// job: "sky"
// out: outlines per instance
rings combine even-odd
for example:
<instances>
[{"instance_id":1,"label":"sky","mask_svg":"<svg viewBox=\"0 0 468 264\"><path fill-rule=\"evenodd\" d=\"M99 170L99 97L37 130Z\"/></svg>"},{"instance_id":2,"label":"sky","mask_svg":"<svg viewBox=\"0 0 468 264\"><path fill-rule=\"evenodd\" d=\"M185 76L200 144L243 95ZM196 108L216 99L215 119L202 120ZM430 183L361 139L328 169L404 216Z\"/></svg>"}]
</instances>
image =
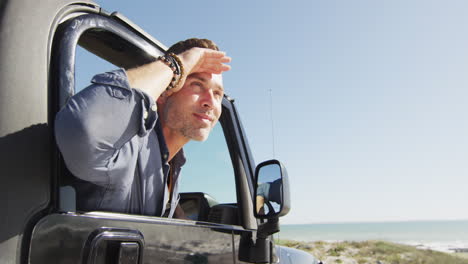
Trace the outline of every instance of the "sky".
<instances>
[{"instance_id":1,"label":"sky","mask_svg":"<svg viewBox=\"0 0 468 264\"><path fill-rule=\"evenodd\" d=\"M307 223L468 219L468 120L468 76L468 1L393 0L389 1L357 0L353 1L333 0L181 1L132 1L102 0L97 2L108 11L119 11L167 46L190 37L212 38L232 59L232 70L224 75L225 92L235 99L256 163L273 158L280 160L287 167L291 189L292 210L280 220L282 224L303 224Z\"/></svg>"}]
</instances>

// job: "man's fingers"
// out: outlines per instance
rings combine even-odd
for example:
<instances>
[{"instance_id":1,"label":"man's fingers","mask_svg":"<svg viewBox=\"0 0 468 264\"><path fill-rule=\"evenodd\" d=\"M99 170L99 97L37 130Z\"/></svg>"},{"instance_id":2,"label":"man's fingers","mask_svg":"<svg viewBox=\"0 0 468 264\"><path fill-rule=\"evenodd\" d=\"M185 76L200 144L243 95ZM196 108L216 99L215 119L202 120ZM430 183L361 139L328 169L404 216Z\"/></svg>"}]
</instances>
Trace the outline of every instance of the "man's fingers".
<instances>
[{"instance_id":1,"label":"man's fingers","mask_svg":"<svg viewBox=\"0 0 468 264\"><path fill-rule=\"evenodd\" d=\"M225 57L220 57L215 59L211 59L213 60L220 63L227 63L231 62L231 58L227 56L223 56Z\"/></svg>"},{"instance_id":2,"label":"man's fingers","mask_svg":"<svg viewBox=\"0 0 468 264\"><path fill-rule=\"evenodd\" d=\"M225 71L228 71L232 68L228 65L224 63L230 63L232 59L230 57L226 56L224 52L214 51L207 50L205 54L206 56L203 60L200 69L201 70L207 71L218 74L221 73Z\"/></svg>"},{"instance_id":3,"label":"man's fingers","mask_svg":"<svg viewBox=\"0 0 468 264\"><path fill-rule=\"evenodd\" d=\"M231 62L231 58L228 56L226 56L226 53L221 51L217 51L208 49L204 49L203 59L207 61L208 62L216 62L227 63Z\"/></svg>"},{"instance_id":4,"label":"man's fingers","mask_svg":"<svg viewBox=\"0 0 468 264\"><path fill-rule=\"evenodd\" d=\"M212 50L207 50L209 51L205 51L205 55L207 59L213 59L220 60L225 63L230 62L231 60L231 59L228 55L227 57L225 52L216 51Z\"/></svg>"},{"instance_id":5,"label":"man's fingers","mask_svg":"<svg viewBox=\"0 0 468 264\"><path fill-rule=\"evenodd\" d=\"M221 60L221 62L226 63L227 63L231 62L232 58L227 56L224 56Z\"/></svg>"},{"instance_id":6,"label":"man's fingers","mask_svg":"<svg viewBox=\"0 0 468 264\"><path fill-rule=\"evenodd\" d=\"M228 63L231 62L231 58L226 56L225 57L213 58L205 58L201 61L201 65L204 65L209 67L212 66L217 65L215 66L222 65L227 65L224 63Z\"/></svg>"},{"instance_id":7,"label":"man's fingers","mask_svg":"<svg viewBox=\"0 0 468 264\"><path fill-rule=\"evenodd\" d=\"M231 57L226 56L226 52L203 48L193 48L181 54L182 59L185 66L188 74L196 72L205 72L217 74L230 70L230 66L225 64L231 62Z\"/></svg>"},{"instance_id":8,"label":"man's fingers","mask_svg":"<svg viewBox=\"0 0 468 264\"><path fill-rule=\"evenodd\" d=\"M198 71L201 72L205 72L217 74L221 74L223 72L228 71L232 68L231 67L230 65L222 64L205 64L199 68Z\"/></svg>"},{"instance_id":9,"label":"man's fingers","mask_svg":"<svg viewBox=\"0 0 468 264\"><path fill-rule=\"evenodd\" d=\"M211 57L225 57L226 55L226 53L222 51L212 50L214 49L199 48L204 51L205 55Z\"/></svg>"},{"instance_id":10,"label":"man's fingers","mask_svg":"<svg viewBox=\"0 0 468 264\"><path fill-rule=\"evenodd\" d=\"M224 71L228 71L232 68L231 67L230 65L222 64L221 66L221 70Z\"/></svg>"}]
</instances>

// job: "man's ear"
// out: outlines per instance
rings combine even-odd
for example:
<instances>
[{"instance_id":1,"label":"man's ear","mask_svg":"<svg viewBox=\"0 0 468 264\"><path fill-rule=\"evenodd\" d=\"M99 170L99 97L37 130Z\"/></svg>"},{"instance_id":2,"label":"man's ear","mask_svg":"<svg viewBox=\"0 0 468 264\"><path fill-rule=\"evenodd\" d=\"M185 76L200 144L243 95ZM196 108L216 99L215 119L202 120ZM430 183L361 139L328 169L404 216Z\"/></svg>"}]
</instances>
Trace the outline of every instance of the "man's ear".
<instances>
[{"instance_id":1,"label":"man's ear","mask_svg":"<svg viewBox=\"0 0 468 264\"><path fill-rule=\"evenodd\" d=\"M158 97L157 102L164 103L168 100L166 99L171 96L174 92L170 90L167 90L165 91Z\"/></svg>"},{"instance_id":2,"label":"man's ear","mask_svg":"<svg viewBox=\"0 0 468 264\"><path fill-rule=\"evenodd\" d=\"M168 97L166 93L167 92L163 92L158 98L156 101L158 105L164 104L167 100L167 96Z\"/></svg>"},{"instance_id":3,"label":"man's ear","mask_svg":"<svg viewBox=\"0 0 468 264\"><path fill-rule=\"evenodd\" d=\"M158 96L158 99L156 101L157 105L163 104L165 100L164 97L163 99L161 95L159 98Z\"/></svg>"}]
</instances>

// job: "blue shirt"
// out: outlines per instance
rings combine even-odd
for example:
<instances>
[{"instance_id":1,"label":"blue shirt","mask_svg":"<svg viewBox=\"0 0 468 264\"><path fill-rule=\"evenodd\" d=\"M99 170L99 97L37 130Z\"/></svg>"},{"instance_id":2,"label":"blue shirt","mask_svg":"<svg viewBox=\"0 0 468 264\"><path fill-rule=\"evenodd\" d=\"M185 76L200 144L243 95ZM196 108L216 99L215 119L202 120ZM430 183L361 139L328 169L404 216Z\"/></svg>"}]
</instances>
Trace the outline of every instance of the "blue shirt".
<instances>
[{"instance_id":1,"label":"blue shirt","mask_svg":"<svg viewBox=\"0 0 468 264\"><path fill-rule=\"evenodd\" d=\"M266 200L268 201L272 201L277 203L280 204L282 200L281 198L282 192L282 180L281 178L271 182L267 182L259 184L257 188L257 196L261 196L262 197Z\"/></svg>"},{"instance_id":2,"label":"blue shirt","mask_svg":"<svg viewBox=\"0 0 468 264\"><path fill-rule=\"evenodd\" d=\"M140 90L130 87L124 69L97 75L92 79L92 84L72 97L56 116L55 133L57 143L68 169L76 178L73 184L77 193L77 209L87 211L107 211L155 216L162 216L169 207L168 216L172 217L179 199L178 190L178 180L181 167L186 161L182 150L173 157L172 164L174 185L172 196L170 198L167 183L170 167L167 161L169 154L158 118L155 100Z\"/></svg>"}]
</instances>

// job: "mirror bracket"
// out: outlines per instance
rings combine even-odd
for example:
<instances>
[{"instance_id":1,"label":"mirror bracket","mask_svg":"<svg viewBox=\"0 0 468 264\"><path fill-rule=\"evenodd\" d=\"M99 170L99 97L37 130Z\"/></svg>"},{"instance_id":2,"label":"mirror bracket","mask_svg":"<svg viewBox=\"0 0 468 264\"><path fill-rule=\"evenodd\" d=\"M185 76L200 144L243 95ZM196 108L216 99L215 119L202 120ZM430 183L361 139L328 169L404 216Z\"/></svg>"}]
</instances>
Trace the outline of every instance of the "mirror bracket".
<instances>
[{"instance_id":1,"label":"mirror bracket","mask_svg":"<svg viewBox=\"0 0 468 264\"><path fill-rule=\"evenodd\" d=\"M274 246L272 242L268 237L262 238L257 237L254 242L252 237L252 233L248 232L249 233L243 233L240 240L238 258L241 261L251 263L271 263L271 259L275 254Z\"/></svg>"},{"instance_id":2,"label":"mirror bracket","mask_svg":"<svg viewBox=\"0 0 468 264\"><path fill-rule=\"evenodd\" d=\"M252 263L270 263L272 258L276 255L273 244L270 238L272 234L279 232L279 218L277 217L266 220L268 221L258 226L257 235L254 243L252 236L252 233L246 233L242 234L239 246L239 260L242 261Z\"/></svg>"},{"instance_id":3,"label":"mirror bracket","mask_svg":"<svg viewBox=\"0 0 468 264\"><path fill-rule=\"evenodd\" d=\"M277 216L276 218L268 219L266 223L263 223L258 226L257 235L257 240L260 239L265 239L269 236L273 234L278 233L280 230L279 223L279 219Z\"/></svg>"}]
</instances>

